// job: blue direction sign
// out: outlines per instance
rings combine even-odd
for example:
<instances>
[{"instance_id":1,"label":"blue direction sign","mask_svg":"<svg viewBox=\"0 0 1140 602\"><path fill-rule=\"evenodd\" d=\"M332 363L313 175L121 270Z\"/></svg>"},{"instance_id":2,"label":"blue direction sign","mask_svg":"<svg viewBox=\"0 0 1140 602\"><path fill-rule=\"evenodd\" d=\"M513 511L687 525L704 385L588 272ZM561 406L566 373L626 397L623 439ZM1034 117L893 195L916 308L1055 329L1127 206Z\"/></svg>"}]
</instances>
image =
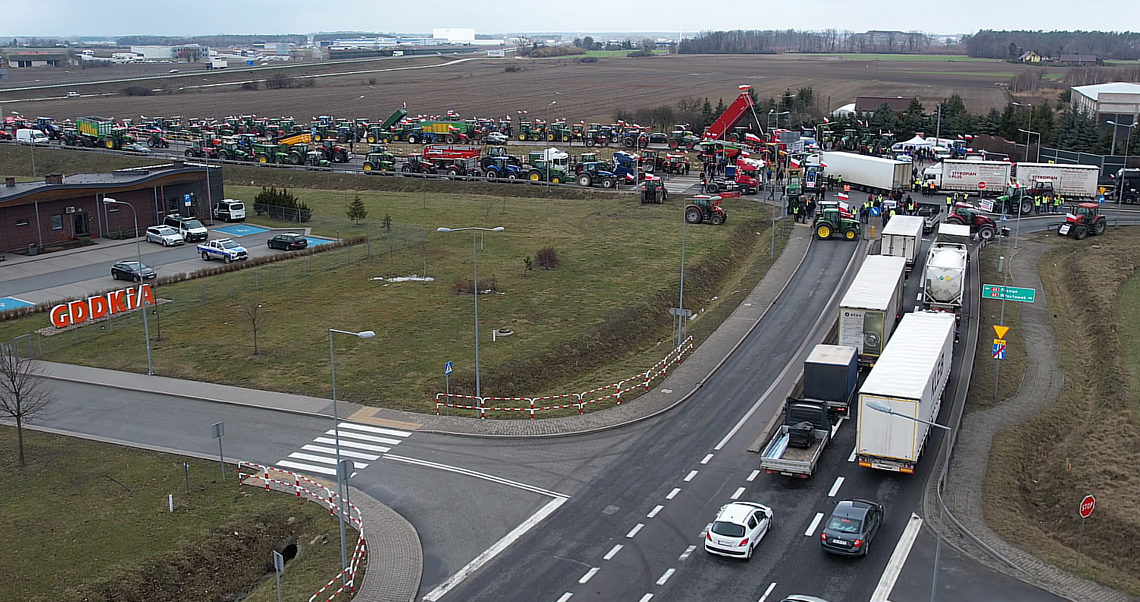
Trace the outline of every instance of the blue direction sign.
<instances>
[{"instance_id":1,"label":"blue direction sign","mask_svg":"<svg viewBox=\"0 0 1140 602\"><path fill-rule=\"evenodd\" d=\"M451 361L447 361L445 365L444 371L445 375L449 375L454 372L453 371L453 365Z\"/></svg>"},{"instance_id":2,"label":"blue direction sign","mask_svg":"<svg viewBox=\"0 0 1140 602\"><path fill-rule=\"evenodd\" d=\"M1003 360L1005 359L1006 351L1006 341L1002 339L993 339L993 348L992 355L994 359Z\"/></svg>"},{"instance_id":3,"label":"blue direction sign","mask_svg":"<svg viewBox=\"0 0 1140 602\"><path fill-rule=\"evenodd\" d=\"M982 297L985 299L991 299L1022 302L1033 303L1035 299L1036 289L987 284L983 284Z\"/></svg>"}]
</instances>

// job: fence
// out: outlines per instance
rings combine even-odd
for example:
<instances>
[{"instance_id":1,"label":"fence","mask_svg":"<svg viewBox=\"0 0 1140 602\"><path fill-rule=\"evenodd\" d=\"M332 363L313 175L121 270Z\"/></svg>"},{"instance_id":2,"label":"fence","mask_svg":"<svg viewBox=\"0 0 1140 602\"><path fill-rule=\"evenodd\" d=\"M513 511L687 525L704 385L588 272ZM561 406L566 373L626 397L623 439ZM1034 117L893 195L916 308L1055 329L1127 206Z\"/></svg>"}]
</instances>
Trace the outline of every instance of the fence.
<instances>
[{"instance_id":1,"label":"fence","mask_svg":"<svg viewBox=\"0 0 1140 602\"><path fill-rule=\"evenodd\" d=\"M1053 148L1041 147L1039 151L1040 161L1045 163L1095 165L1101 168L1101 178L1106 179L1115 174L1124 166L1127 157L1119 155L1100 155L1088 153L1068 151Z\"/></svg>"},{"instance_id":2,"label":"fence","mask_svg":"<svg viewBox=\"0 0 1140 602\"><path fill-rule=\"evenodd\" d=\"M329 509L331 516L341 517L342 507L339 495L327 487L307 477L279 469L243 461L238 464L240 483L258 486L254 480L260 481L266 490L271 490L294 493L297 497L319 504ZM358 537L349 561L349 566L344 568L314 595L309 598L309 602L330 601L347 590L349 597L355 593L357 571L367 552L367 548L362 516L358 508L350 503L346 503L349 512L343 519L358 531ZM333 591L332 587L341 581L341 586ZM245 469L252 469L250 473L240 472Z\"/></svg>"},{"instance_id":3,"label":"fence","mask_svg":"<svg viewBox=\"0 0 1140 602\"><path fill-rule=\"evenodd\" d=\"M538 412L576 408L579 414L585 414L585 406L613 399L620 406L623 394L642 389L647 392L652 381L666 377L671 366L680 364L685 353L691 353L693 349L693 338L689 337L648 370L614 383L579 393L572 393L549 396L533 397L481 397L459 394L441 393L436 395L436 412L439 416L441 408L468 410L475 411L480 419L485 419L488 412L503 412L509 414L526 411L533 420ZM521 402L525 407L517 405L495 405L501 402ZM467 400L472 403L460 403L461 400ZM491 407L486 406L488 402L492 403Z\"/></svg>"}]
</instances>

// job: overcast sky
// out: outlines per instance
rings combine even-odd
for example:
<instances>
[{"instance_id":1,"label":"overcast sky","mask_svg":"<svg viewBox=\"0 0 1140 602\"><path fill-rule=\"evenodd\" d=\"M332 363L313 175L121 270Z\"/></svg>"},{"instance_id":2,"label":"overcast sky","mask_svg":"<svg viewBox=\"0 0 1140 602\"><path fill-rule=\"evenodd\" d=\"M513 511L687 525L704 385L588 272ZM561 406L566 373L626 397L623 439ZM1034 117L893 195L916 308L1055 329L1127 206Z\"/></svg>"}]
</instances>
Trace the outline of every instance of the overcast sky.
<instances>
[{"instance_id":1,"label":"overcast sky","mask_svg":"<svg viewBox=\"0 0 1140 602\"><path fill-rule=\"evenodd\" d=\"M685 0L538 2L531 0L435 0L425 3L390 0L263 0L237 3L157 0L4 0L0 28L0 36L157 35L258 34L356 30L430 34L430 27L474 27L478 33L531 32L664 32L735 29L782 29L913 30L943 34L968 33L983 29L1140 31L1140 3L1135 0L951 0L946 2L885 0L773 0L704 3Z\"/></svg>"}]
</instances>

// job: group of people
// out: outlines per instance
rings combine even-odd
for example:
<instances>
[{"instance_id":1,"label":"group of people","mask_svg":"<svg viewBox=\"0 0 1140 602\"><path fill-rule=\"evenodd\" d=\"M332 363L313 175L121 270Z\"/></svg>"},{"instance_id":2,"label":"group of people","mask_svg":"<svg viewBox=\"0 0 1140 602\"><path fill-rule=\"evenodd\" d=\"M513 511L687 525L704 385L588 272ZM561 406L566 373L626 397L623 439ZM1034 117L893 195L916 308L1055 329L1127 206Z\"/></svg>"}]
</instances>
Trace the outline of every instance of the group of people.
<instances>
[{"instance_id":1,"label":"group of people","mask_svg":"<svg viewBox=\"0 0 1140 602\"><path fill-rule=\"evenodd\" d=\"M872 214L877 213L882 219L884 227L889 221L896 214L907 215L916 215L918 211L918 203L908 194L904 199L901 192L896 190L887 199L882 195L868 194L867 199L860 206L858 211L860 222L864 224L868 223Z\"/></svg>"}]
</instances>

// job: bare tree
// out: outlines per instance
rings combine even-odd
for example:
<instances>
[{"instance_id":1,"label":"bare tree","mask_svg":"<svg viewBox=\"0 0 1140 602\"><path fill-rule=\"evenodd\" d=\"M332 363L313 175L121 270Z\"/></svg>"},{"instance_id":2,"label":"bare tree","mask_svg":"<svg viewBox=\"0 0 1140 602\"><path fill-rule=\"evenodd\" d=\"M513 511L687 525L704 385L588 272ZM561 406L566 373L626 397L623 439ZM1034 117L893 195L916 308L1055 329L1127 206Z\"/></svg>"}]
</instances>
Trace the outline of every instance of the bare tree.
<instances>
[{"instance_id":1,"label":"bare tree","mask_svg":"<svg viewBox=\"0 0 1140 602\"><path fill-rule=\"evenodd\" d=\"M251 326L253 333L254 355L259 355L258 342L258 331L266 325L270 319L270 314L262 304L255 301L249 301L242 306L243 313L247 323Z\"/></svg>"},{"instance_id":2,"label":"bare tree","mask_svg":"<svg viewBox=\"0 0 1140 602\"><path fill-rule=\"evenodd\" d=\"M42 414L54 399L53 391L46 386L39 367L29 358L22 358L14 345L0 345L0 415L15 421L17 429L18 453L19 466L25 466L25 458L22 434L24 424Z\"/></svg>"}]
</instances>

